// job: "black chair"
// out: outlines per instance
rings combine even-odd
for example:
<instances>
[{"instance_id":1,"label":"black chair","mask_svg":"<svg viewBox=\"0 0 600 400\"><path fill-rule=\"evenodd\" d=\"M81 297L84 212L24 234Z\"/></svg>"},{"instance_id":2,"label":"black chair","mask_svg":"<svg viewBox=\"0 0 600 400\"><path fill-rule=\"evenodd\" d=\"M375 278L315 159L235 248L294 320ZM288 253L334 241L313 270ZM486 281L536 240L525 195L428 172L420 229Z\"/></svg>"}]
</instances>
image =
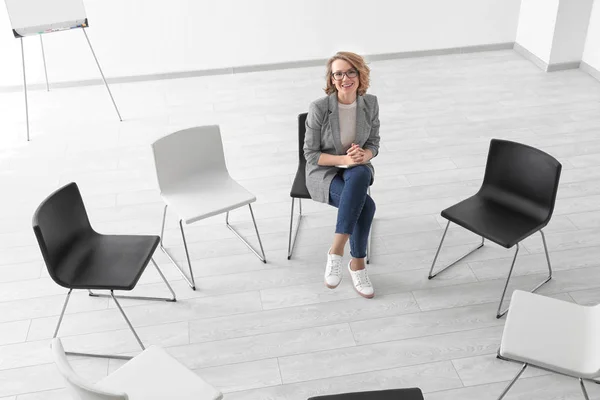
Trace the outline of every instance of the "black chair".
<instances>
[{"instance_id":1,"label":"black chair","mask_svg":"<svg viewBox=\"0 0 600 400\"><path fill-rule=\"evenodd\" d=\"M57 336L71 294L74 289L88 290L90 295L96 297L111 297L143 350L144 346L116 298L127 298L176 302L175 294L152 256L159 243L160 238L156 236L128 235L102 235L92 229L79 189L75 183L71 183L54 192L40 204L33 217L33 229L50 276L57 284L69 290L53 336ZM131 296L115 296L113 290L131 291L151 260L172 294L171 298ZM67 353L69 354L109 358L130 359L131 357L82 353ZM92 293L93 289L110 291L110 295Z\"/></svg>"},{"instance_id":2,"label":"black chair","mask_svg":"<svg viewBox=\"0 0 600 400\"><path fill-rule=\"evenodd\" d=\"M302 218L302 199L311 199L311 197L306 186L306 161L303 150L306 131L306 123L307 113L298 114L298 153L299 159L298 166L290 194L292 198L289 236L288 247L288 260L291 259L297 236ZM294 204L296 199L298 199L299 213L298 221L295 230L293 229L294 209ZM371 236L368 241L366 263L370 264L370 246ZM368 190L370 196L370 187Z\"/></svg>"},{"instance_id":3,"label":"black chair","mask_svg":"<svg viewBox=\"0 0 600 400\"><path fill-rule=\"evenodd\" d=\"M306 186L306 176L305 178L306 161L303 150L306 128L305 124L306 124L307 113L298 114L298 154L299 158L298 166L294 181L290 193L291 198L292 196L291 212L289 238L288 247L288 260L290 260L292 255L300 225L302 218L302 199L311 199L311 197ZM298 221L293 236L293 242L292 240L294 205L296 199L298 199L299 211Z\"/></svg>"},{"instance_id":4,"label":"black chair","mask_svg":"<svg viewBox=\"0 0 600 400\"><path fill-rule=\"evenodd\" d=\"M406 389L396 389L376 391L363 392L340 394L312 397L307 400L424 400L422 392L419 388L408 388Z\"/></svg>"},{"instance_id":5,"label":"black chair","mask_svg":"<svg viewBox=\"0 0 600 400\"><path fill-rule=\"evenodd\" d=\"M548 277L531 291L533 292L551 279L552 271L543 229L550 221L554 208L562 166L555 158L535 148L511 141L491 139L484 178L481 188L475 195L442 211L441 215L448 221L429 273L429 280L483 246L485 238L508 249L516 245L516 249L497 311L497 318L501 318L509 309L500 312L519 249L519 243L539 230L542 237L549 273ZM451 221L480 236L482 240L478 246L434 274L433 270Z\"/></svg>"}]
</instances>

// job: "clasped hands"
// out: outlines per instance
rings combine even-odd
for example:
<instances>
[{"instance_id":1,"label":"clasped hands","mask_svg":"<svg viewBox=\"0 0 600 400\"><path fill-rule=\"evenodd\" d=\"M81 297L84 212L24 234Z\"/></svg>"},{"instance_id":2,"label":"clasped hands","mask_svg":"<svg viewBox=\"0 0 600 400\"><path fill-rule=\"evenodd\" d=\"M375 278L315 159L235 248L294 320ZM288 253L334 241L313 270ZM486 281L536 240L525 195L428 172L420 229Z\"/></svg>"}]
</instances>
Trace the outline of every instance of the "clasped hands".
<instances>
[{"instance_id":1,"label":"clasped hands","mask_svg":"<svg viewBox=\"0 0 600 400\"><path fill-rule=\"evenodd\" d=\"M347 163L348 165L363 164L369 161L370 159L369 155L367 154L365 150L358 145L353 143L347 151L347 155L346 156L348 161Z\"/></svg>"}]
</instances>

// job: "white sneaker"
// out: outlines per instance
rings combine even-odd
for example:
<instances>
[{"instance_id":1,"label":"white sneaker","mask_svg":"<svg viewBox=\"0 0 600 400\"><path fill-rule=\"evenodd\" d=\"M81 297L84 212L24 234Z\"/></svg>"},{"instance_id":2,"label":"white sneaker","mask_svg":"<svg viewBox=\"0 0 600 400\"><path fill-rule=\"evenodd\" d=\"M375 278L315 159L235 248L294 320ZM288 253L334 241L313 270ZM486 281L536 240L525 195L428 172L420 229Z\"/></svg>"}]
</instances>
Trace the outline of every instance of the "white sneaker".
<instances>
[{"instance_id":1,"label":"white sneaker","mask_svg":"<svg viewBox=\"0 0 600 400\"><path fill-rule=\"evenodd\" d=\"M374 289L372 284L369 278L367 273L366 268L361 270L353 271L351 268L351 262L348 263L348 269L352 278L355 290L362 296L366 298L374 298Z\"/></svg>"},{"instance_id":2,"label":"white sneaker","mask_svg":"<svg viewBox=\"0 0 600 400\"><path fill-rule=\"evenodd\" d=\"M331 289L335 288L340 284L342 277L342 261L343 257L339 255L333 254L329 254L329 251L328 251L326 268L324 277L326 286Z\"/></svg>"}]
</instances>

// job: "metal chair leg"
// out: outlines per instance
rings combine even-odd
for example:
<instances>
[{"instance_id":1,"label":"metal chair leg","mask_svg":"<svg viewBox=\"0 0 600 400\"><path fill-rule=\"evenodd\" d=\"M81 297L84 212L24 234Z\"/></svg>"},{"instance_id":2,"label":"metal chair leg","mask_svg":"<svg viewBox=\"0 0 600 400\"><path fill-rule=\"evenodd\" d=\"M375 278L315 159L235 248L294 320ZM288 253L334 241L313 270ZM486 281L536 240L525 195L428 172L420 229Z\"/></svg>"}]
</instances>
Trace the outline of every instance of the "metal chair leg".
<instances>
[{"instance_id":1,"label":"metal chair leg","mask_svg":"<svg viewBox=\"0 0 600 400\"><path fill-rule=\"evenodd\" d=\"M552 277L552 273L551 264L548 251L544 233L543 234L543 230L540 230L540 234L541 234L545 252L547 263L548 268L549 270L549 274L548 279L549 281Z\"/></svg>"},{"instance_id":2,"label":"metal chair leg","mask_svg":"<svg viewBox=\"0 0 600 400\"><path fill-rule=\"evenodd\" d=\"M522 367L521 369L500 395L497 400L500 400L504 398L504 397L518 379L522 374L525 370L528 365L526 362Z\"/></svg>"},{"instance_id":3,"label":"metal chair leg","mask_svg":"<svg viewBox=\"0 0 600 400\"><path fill-rule=\"evenodd\" d=\"M184 231L182 223L182 220L179 220L179 224L182 237L188 265L190 277L188 277L181 267L174 259L165 247L164 248L163 241L165 224L168 205L165 205L163 215L162 226L161 224L160 242L159 247L177 269L180 273L184 279L192 289L192 290L196 290L196 287L188 249Z\"/></svg>"},{"instance_id":4,"label":"metal chair leg","mask_svg":"<svg viewBox=\"0 0 600 400\"><path fill-rule=\"evenodd\" d=\"M508 311L510 309L508 308L502 312L500 312L501 308L508 285L513 269L519 249L519 244L516 244L517 247L509 273L503 291L499 306L498 305L497 317L498 319L505 315ZM546 242L544 234L542 230L540 230L542 237L549 273L548 277L529 292L533 293L546 283L551 280L552 276L552 271Z\"/></svg>"},{"instance_id":5,"label":"metal chair leg","mask_svg":"<svg viewBox=\"0 0 600 400\"><path fill-rule=\"evenodd\" d=\"M118 308L129 327L134 335L142 350L146 350L142 342L136 332L134 328L124 312L120 304L117 299L114 295L113 291L111 289L111 296L115 302Z\"/></svg>"},{"instance_id":6,"label":"metal chair leg","mask_svg":"<svg viewBox=\"0 0 600 400\"><path fill-rule=\"evenodd\" d=\"M483 247L485 239L482 236L481 244L474 248L451 263L444 267L434 274L433 275L433 270L441 249L451 221L448 221L439 245L437 250L428 275L428 279L432 279L447 269L463 259L475 251Z\"/></svg>"},{"instance_id":7,"label":"metal chair leg","mask_svg":"<svg viewBox=\"0 0 600 400\"><path fill-rule=\"evenodd\" d=\"M264 263L266 263L266 259L262 243L253 212L251 205L252 204L248 204L252 218L253 223L257 236L261 251L262 255L263 256L259 255L257 251L250 245L248 241L244 238L229 224L228 220L229 212L226 213L226 225L245 245Z\"/></svg>"},{"instance_id":8,"label":"metal chair leg","mask_svg":"<svg viewBox=\"0 0 600 400\"><path fill-rule=\"evenodd\" d=\"M295 198L292 198L291 210L290 219L290 225L288 245L288 260L290 260L296 243L296 239L299 231L301 221L303 216L302 213L301 199L298 197L299 207L299 215L297 224L293 236L293 241L292 238L293 226L294 206Z\"/></svg>"},{"instance_id":9,"label":"metal chair leg","mask_svg":"<svg viewBox=\"0 0 600 400\"><path fill-rule=\"evenodd\" d=\"M151 260L157 270L163 281L164 281L172 295L172 298L155 297L139 296L117 295L100 294L94 293L90 290L88 290L90 297L112 297L128 299L144 300L157 301L176 302L176 297L175 293L162 272L153 258Z\"/></svg>"},{"instance_id":10,"label":"metal chair leg","mask_svg":"<svg viewBox=\"0 0 600 400\"><path fill-rule=\"evenodd\" d=\"M586 389L582 378L579 378L579 382L583 393L585 398L585 400L589 400L589 396Z\"/></svg>"},{"instance_id":11,"label":"metal chair leg","mask_svg":"<svg viewBox=\"0 0 600 400\"><path fill-rule=\"evenodd\" d=\"M258 229L253 211L253 210L250 203L249 205L249 209L252 217L253 223L259 244L261 251L263 264L267 262L262 243ZM250 247L249 243L247 247Z\"/></svg>"},{"instance_id":12,"label":"metal chair leg","mask_svg":"<svg viewBox=\"0 0 600 400\"><path fill-rule=\"evenodd\" d=\"M372 234L371 236L372 229L372 225L370 230L367 243L366 256L366 264L370 264L371 246L371 240ZM370 197L371 192L370 189L370 185L367 189L367 193Z\"/></svg>"},{"instance_id":13,"label":"metal chair leg","mask_svg":"<svg viewBox=\"0 0 600 400\"><path fill-rule=\"evenodd\" d=\"M371 232L370 230L367 244L366 257L366 264L370 264L371 246Z\"/></svg>"},{"instance_id":14,"label":"metal chair leg","mask_svg":"<svg viewBox=\"0 0 600 400\"><path fill-rule=\"evenodd\" d=\"M62 322L63 317L73 289L70 289L66 297L60 316L54 333L53 338L56 338L59 330L59 328Z\"/></svg>"},{"instance_id":15,"label":"metal chair leg","mask_svg":"<svg viewBox=\"0 0 600 400\"><path fill-rule=\"evenodd\" d=\"M128 356L117 355L101 354L85 353L75 352L64 352L68 355L84 356L89 357L100 358L117 359L126 360L130 360L134 357ZM135 337L142 350L146 350L144 346L136 332L113 293L111 290L111 296L117 305L118 308ZM53 337L56 338L58 334L60 326L62 322L66 308L70 298L73 289L70 289L65 300Z\"/></svg>"},{"instance_id":16,"label":"metal chair leg","mask_svg":"<svg viewBox=\"0 0 600 400\"><path fill-rule=\"evenodd\" d=\"M501 310L502 304L504 300L505 295L512 273L516 260L520 247L518 243L516 245L516 250L514 254L513 259L505 284L501 297L498 307L497 312L496 318L498 319L505 315L508 310L508 306L502 313Z\"/></svg>"},{"instance_id":17,"label":"metal chair leg","mask_svg":"<svg viewBox=\"0 0 600 400\"><path fill-rule=\"evenodd\" d=\"M578 379L580 386L585 398L585 400L589 400L589 396L585 387L583 378L563 373L546 368L539 366L535 366L539 369L571 377ZM520 371L517 375L509 384L498 399L501 400L506 394L520 376L524 371L529 364L525 363ZM497 358L505 361L516 362L520 363L519 361L503 357L500 354L500 349L498 349ZM600 382L593 379L587 379L599 385Z\"/></svg>"}]
</instances>

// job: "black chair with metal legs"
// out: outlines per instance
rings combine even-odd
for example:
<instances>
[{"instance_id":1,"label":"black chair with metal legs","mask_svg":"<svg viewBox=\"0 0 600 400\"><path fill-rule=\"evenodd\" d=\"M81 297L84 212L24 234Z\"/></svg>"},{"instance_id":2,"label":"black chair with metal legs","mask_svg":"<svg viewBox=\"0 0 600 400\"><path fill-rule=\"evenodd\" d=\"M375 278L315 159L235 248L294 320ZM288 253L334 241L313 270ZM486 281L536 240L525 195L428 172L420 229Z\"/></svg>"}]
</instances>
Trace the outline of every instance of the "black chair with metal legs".
<instances>
[{"instance_id":1,"label":"black chair with metal legs","mask_svg":"<svg viewBox=\"0 0 600 400\"><path fill-rule=\"evenodd\" d=\"M305 175L306 165L306 161L303 150L306 130L306 123L307 113L298 114L298 152L299 158L298 167L290 193L290 197L292 198L288 248L288 260L291 259L302 218L302 199L312 199L306 186L306 179ZM294 204L296 199L298 199L298 209L299 207L298 219L295 230L293 229L294 211ZM370 234L367 246L367 252L366 263L370 264L371 236ZM367 192L370 196L370 187Z\"/></svg>"},{"instance_id":2,"label":"black chair with metal legs","mask_svg":"<svg viewBox=\"0 0 600 400\"><path fill-rule=\"evenodd\" d=\"M540 150L526 145L506 140L491 139L484 178L481 188L475 195L442 211L441 216L448 220L428 276L431 279L483 246L486 239L508 249L517 246L500 300L496 317L501 318L508 310L501 311L502 305L519 250L519 242L539 231L542 238L549 273L547 278L534 288L532 293L552 278L552 270L543 229L550 221L554 208L562 166L555 158ZM433 270L451 221L480 236L482 241L478 246L434 274Z\"/></svg>"},{"instance_id":3,"label":"black chair with metal legs","mask_svg":"<svg viewBox=\"0 0 600 400\"><path fill-rule=\"evenodd\" d=\"M424 400L422 392L419 388L404 388L402 389L393 389L374 391L349 393L329 395L308 398L308 400Z\"/></svg>"},{"instance_id":4,"label":"black chair with metal legs","mask_svg":"<svg viewBox=\"0 0 600 400\"><path fill-rule=\"evenodd\" d=\"M298 163L298 167L290 193L292 199L288 249L288 260L290 260L292 255L300 225L302 218L302 199L311 199L311 197L306 186L305 170L306 166L306 160L304 156L303 150L305 133L306 129L305 125L307 116L307 113L303 113L298 116L298 152L299 158ZM298 219L295 230L293 230L294 205L296 199L298 199L298 206L299 210Z\"/></svg>"},{"instance_id":5,"label":"black chair with metal legs","mask_svg":"<svg viewBox=\"0 0 600 400\"><path fill-rule=\"evenodd\" d=\"M80 289L89 291L90 296L111 297L128 325L143 351L144 346L116 298L126 298L172 302L176 301L175 293L152 257L161 239L157 236L133 235L105 235L97 233L91 226L78 186L73 182L54 192L40 204L33 217L33 229L50 276L57 284L69 290L58 321L53 337L57 337L60 326L72 291ZM129 291L133 289L151 260L173 297L168 298L114 295L115 290ZM106 358L131 359L125 356L68 352L67 354ZM96 294L91 290L108 290L111 294Z\"/></svg>"}]
</instances>

